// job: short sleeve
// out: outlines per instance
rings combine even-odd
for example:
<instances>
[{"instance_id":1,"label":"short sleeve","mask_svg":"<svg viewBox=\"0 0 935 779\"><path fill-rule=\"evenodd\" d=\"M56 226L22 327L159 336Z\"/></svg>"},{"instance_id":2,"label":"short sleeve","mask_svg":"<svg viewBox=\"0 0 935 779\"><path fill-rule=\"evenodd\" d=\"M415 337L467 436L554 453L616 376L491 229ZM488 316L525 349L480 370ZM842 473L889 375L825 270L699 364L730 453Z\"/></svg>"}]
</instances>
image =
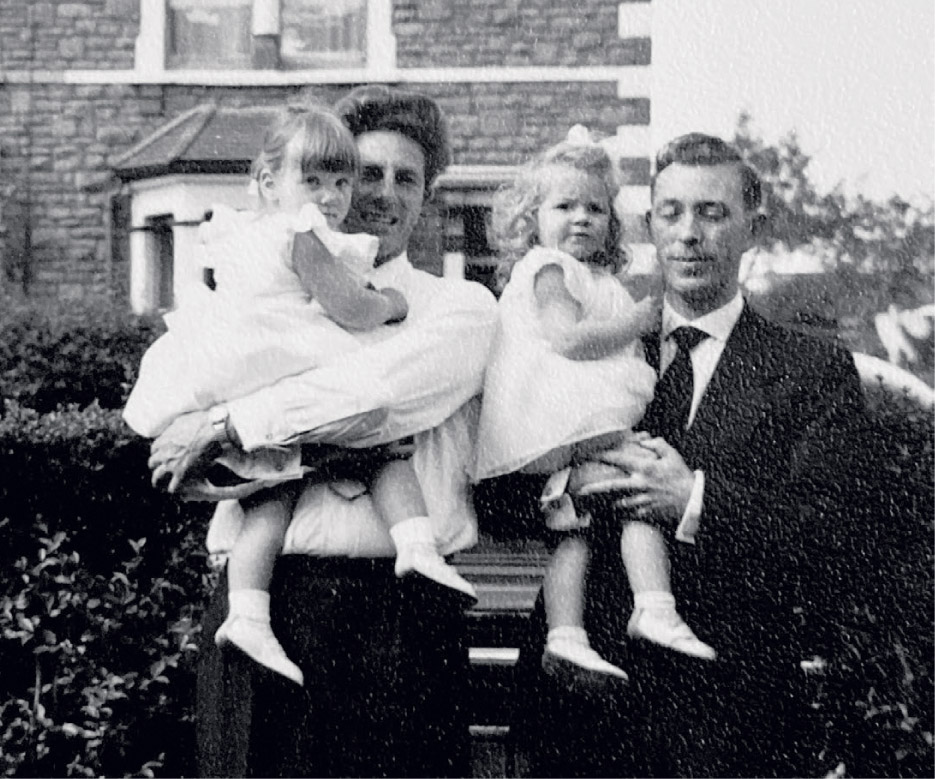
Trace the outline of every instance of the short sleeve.
<instances>
[{"instance_id":1,"label":"short sleeve","mask_svg":"<svg viewBox=\"0 0 935 779\"><path fill-rule=\"evenodd\" d=\"M529 251L516 268L522 267L522 271L527 277L527 282L531 292L535 281L535 277L541 269L550 265L556 265L562 268L564 272L564 282L569 294L579 302L585 310L590 309L592 302L594 284L590 272L583 264L567 253L554 249L535 247Z\"/></svg>"}]
</instances>

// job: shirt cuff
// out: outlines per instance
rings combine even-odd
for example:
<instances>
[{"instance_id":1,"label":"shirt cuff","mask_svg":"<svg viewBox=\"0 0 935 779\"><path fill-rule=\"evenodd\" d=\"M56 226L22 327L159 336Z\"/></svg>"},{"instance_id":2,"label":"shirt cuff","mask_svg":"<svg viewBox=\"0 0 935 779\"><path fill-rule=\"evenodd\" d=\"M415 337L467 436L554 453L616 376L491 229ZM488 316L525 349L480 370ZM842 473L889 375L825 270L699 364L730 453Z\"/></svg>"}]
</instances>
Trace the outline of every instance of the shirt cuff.
<instances>
[{"instance_id":1,"label":"shirt cuff","mask_svg":"<svg viewBox=\"0 0 935 779\"><path fill-rule=\"evenodd\" d=\"M282 442L274 440L274 436L264 424L270 419L275 419L281 414L281 410L273 407L271 403L267 402L268 392L259 391L253 394L225 402L229 413L228 422L234 429L244 451L249 452L259 448L273 446Z\"/></svg>"},{"instance_id":2,"label":"shirt cuff","mask_svg":"<svg viewBox=\"0 0 935 779\"><path fill-rule=\"evenodd\" d=\"M699 529L703 503L705 481L703 471L697 469L694 473L694 481L688 502L675 534L676 540L685 543L694 544L696 535Z\"/></svg>"}]
</instances>

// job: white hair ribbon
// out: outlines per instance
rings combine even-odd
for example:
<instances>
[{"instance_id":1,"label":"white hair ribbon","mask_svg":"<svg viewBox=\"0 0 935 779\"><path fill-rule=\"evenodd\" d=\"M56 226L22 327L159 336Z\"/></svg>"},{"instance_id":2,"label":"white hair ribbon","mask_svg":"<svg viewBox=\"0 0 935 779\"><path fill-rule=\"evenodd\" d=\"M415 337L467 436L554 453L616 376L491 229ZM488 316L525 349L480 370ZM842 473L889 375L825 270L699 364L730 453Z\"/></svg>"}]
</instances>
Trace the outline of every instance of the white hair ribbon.
<instances>
[{"instance_id":1,"label":"white hair ribbon","mask_svg":"<svg viewBox=\"0 0 935 779\"><path fill-rule=\"evenodd\" d=\"M568 132L566 138L566 143L578 146L594 146L598 144L592 136L587 127L581 124L575 124Z\"/></svg>"}]
</instances>

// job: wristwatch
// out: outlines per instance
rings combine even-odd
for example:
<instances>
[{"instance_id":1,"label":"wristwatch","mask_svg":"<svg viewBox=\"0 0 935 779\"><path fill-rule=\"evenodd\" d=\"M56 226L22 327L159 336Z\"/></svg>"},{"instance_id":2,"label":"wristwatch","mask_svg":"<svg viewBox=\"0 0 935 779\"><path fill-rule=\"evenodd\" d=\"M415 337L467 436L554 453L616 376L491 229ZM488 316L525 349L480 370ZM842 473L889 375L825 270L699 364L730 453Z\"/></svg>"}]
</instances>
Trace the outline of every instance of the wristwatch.
<instances>
[{"instance_id":1,"label":"wristwatch","mask_svg":"<svg viewBox=\"0 0 935 779\"><path fill-rule=\"evenodd\" d=\"M234 443L232 436L230 434L228 425L230 416L227 406L220 404L211 407L208 412L210 423L214 432L223 443L230 444Z\"/></svg>"}]
</instances>

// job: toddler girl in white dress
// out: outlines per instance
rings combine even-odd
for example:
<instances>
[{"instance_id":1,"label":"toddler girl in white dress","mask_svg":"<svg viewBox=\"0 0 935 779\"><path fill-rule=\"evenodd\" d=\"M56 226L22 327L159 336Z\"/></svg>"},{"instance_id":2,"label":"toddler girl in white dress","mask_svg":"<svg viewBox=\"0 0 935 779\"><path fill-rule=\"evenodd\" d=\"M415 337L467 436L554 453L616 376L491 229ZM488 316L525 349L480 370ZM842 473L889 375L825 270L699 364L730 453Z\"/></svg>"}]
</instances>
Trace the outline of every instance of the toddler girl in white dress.
<instances>
[{"instance_id":1,"label":"toddler girl in white dress","mask_svg":"<svg viewBox=\"0 0 935 779\"><path fill-rule=\"evenodd\" d=\"M365 280L377 253L378 239L368 235L349 235L335 232L347 215L360 165L355 139L331 110L315 104L284 109L269 129L251 175L262 207L252 214L216 206L211 219L200 228L205 253L201 263L214 270L216 290L205 287L189 297L180 308L166 315L168 330L146 353L123 416L140 435L155 437L177 416L240 397L285 377L334 363L353 350L378 347L384 357L392 348L392 333L374 346L362 346L355 335L406 319L408 306L403 294L392 288L377 290ZM215 636L217 644L233 644L257 661L302 685L303 671L290 661L270 628L268 590L273 567L294 509L298 481L242 500L243 520L228 560L229 615ZM416 572L475 599L473 587L438 553L425 506L425 484L438 492L443 481L437 473L418 475L410 461L396 460L379 469L369 489L397 549L396 574ZM332 397L322 399L322 424L347 416L347 406ZM360 376L345 390L349 399L380 380L378 375ZM236 461L219 460L236 473ZM425 456L415 460L425 470Z\"/></svg>"},{"instance_id":2,"label":"toddler girl in white dress","mask_svg":"<svg viewBox=\"0 0 935 779\"><path fill-rule=\"evenodd\" d=\"M498 194L492 221L500 243L510 258L518 258L499 302L500 320L486 377L473 476L477 480L514 472L558 474L573 463L631 438L652 396L656 374L644 360L640 335L655 328L660 301L649 295L634 301L621 274L620 223L614 211L615 186L609 155L578 125L565 141L547 150L523 169L510 187ZM577 516L562 486L555 498L543 502L549 528L567 532L558 543L545 576L543 590L549 632L542 665L551 672L569 666L626 679L625 672L604 660L590 647L583 620L584 585L589 549L580 531L588 522ZM677 614L669 582L666 544L658 529L639 521L626 522L621 541L624 562L636 604L629 626L629 633L699 657L713 657L713 650L698 640Z\"/></svg>"}]
</instances>

